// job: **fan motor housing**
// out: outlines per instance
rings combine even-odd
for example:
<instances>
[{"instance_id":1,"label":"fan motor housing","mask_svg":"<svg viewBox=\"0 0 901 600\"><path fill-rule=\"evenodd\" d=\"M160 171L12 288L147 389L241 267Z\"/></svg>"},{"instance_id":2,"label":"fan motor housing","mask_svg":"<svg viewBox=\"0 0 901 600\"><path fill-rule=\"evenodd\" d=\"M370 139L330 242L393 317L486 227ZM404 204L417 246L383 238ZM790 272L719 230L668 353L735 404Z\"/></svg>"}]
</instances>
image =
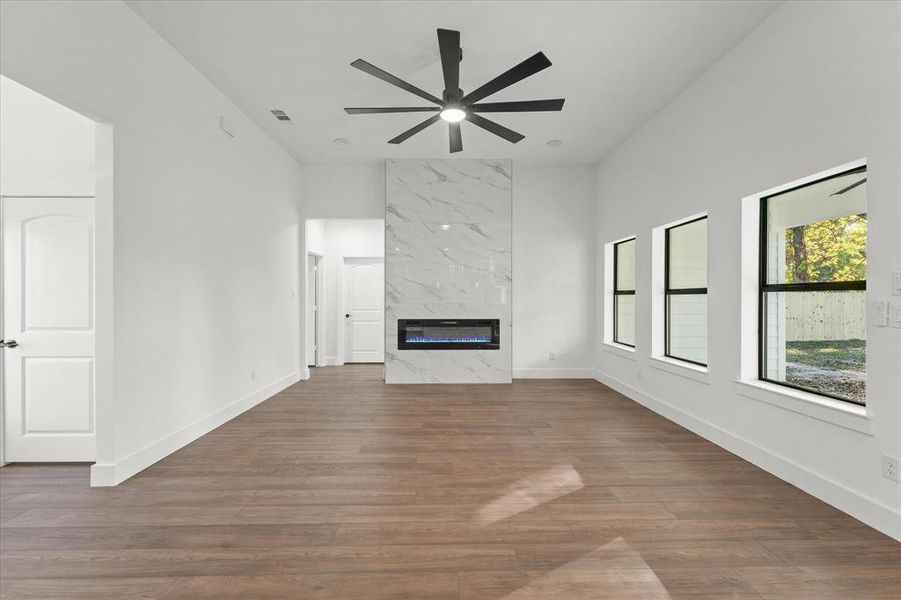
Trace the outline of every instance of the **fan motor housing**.
<instances>
[{"instance_id":1,"label":"fan motor housing","mask_svg":"<svg viewBox=\"0 0 901 600\"><path fill-rule=\"evenodd\" d=\"M452 105L457 106L461 105L461 100L464 96L463 90L458 88L455 92L448 90L444 90L443 95L443 100L445 105Z\"/></svg>"}]
</instances>

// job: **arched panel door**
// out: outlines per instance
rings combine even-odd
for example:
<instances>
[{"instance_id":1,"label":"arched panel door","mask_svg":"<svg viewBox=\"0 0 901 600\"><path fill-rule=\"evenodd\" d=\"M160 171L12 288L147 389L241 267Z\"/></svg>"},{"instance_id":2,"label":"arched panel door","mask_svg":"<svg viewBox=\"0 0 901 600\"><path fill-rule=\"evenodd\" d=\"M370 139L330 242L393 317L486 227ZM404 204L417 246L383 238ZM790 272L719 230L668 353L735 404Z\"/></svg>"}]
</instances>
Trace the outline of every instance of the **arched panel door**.
<instances>
[{"instance_id":1,"label":"arched panel door","mask_svg":"<svg viewBox=\"0 0 901 600\"><path fill-rule=\"evenodd\" d=\"M5 458L8 462L51 461L92 461L95 457L94 322L94 198L3 198L3 335Z\"/></svg>"}]
</instances>

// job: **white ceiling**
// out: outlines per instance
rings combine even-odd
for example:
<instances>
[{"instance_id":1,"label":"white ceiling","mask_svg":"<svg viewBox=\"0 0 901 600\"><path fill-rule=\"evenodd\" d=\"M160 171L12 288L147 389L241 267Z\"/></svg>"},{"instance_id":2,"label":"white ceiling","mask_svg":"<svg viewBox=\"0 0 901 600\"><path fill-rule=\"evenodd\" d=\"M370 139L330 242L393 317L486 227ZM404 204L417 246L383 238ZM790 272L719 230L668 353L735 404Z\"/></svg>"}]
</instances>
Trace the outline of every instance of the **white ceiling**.
<instances>
[{"instance_id":1,"label":"white ceiling","mask_svg":"<svg viewBox=\"0 0 901 600\"><path fill-rule=\"evenodd\" d=\"M463 124L464 151L456 157L504 157L538 162L596 163L776 9L780 2L748 1L600 2L436 2L323 2L215 0L150 1L130 0L129 5L301 163L362 163L384 158L448 157L447 125L440 122L396 147L385 142L425 118L424 114L345 115L344 106L423 106L429 103L349 66L350 61L360 57L439 97L443 88L435 29L460 29L464 57L461 66L461 89L468 92L541 49L554 66L484 100L493 101L565 97L562 113L491 114L491 118L527 136L515 146L468 123ZM272 108L285 109L294 122L279 122L268 112ZM350 138L349 146L334 145L333 138ZM563 139L562 147L548 148L547 140Z\"/></svg>"}]
</instances>

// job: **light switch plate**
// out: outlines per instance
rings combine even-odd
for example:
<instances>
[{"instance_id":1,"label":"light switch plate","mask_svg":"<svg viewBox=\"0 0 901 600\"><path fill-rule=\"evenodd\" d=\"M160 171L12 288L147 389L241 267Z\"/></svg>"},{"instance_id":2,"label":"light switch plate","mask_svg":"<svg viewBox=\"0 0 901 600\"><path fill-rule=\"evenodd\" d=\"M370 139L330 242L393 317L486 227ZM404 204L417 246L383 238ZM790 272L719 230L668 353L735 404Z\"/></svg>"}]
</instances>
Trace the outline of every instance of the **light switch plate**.
<instances>
[{"instance_id":1,"label":"light switch plate","mask_svg":"<svg viewBox=\"0 0 901 600\"><path fill-rule=\"evenodd\" d=\"M872 324L877 327L887 327L889 324L889 301L882 299L876 300L872 303L872 312L871 314Z\"/></svg>"}]
</instances>

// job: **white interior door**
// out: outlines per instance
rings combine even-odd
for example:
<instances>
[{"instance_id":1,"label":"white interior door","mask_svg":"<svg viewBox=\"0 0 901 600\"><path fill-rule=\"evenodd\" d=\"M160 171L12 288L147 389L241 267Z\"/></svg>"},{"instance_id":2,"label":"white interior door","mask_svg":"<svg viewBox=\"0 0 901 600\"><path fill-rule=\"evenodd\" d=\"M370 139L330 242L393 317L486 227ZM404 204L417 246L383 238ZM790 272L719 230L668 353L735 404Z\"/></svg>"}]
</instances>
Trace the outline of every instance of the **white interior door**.
<instances>
[{"instance_id":1,"label":"white interior door","mask_svg":"<svg viewBox=\"0 0 901 600\"><path fill-rule=\"evenodd\" d=\"M3 198L3 329L4 401L5 459L10 462L41 461L91 461L95 459L94 315L94 198Z\"/></svg>"},{"instance_id":2,"label":"white interior door","mask_svg":"<svg viewBox=\"0 0 901 600\"><path fill-rule=\"evenodd\" d=\"M316 366L318 363L318 348L319 344L318 325L318 289L319 283L318 278L319 264L319 258L313 255L307 255L307 285L306 336L307 348L306 352L308 367Z\"/></svg>"},{"instance_id":3,"label":"white interior door","mask_svg":"<svg viewBox=\"0 0 901 600\"><path fill-rule=\"evenodd\" d=\"M384 259L380 258L346 258L344 278L345 333L346 362L384 362Z\"/></svg>"}]
</instances>

